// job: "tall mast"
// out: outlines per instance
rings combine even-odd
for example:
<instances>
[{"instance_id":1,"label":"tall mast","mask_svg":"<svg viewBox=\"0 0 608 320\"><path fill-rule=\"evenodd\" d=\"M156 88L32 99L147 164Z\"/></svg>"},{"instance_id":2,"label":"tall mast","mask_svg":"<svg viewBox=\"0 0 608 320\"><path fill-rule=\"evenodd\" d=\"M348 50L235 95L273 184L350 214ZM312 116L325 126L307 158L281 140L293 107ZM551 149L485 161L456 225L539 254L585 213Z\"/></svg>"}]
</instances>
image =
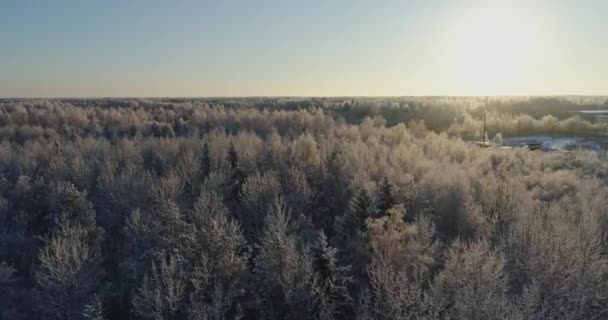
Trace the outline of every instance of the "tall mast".
<instances>
[{"instance_id":1,"label":"tall mast","mask_svg":"<svg viewBox=\"0 0 608 320\"><path fill-rule=\"evenodd\" d=\"M485 138L486 136L486 113L488 102L488 98L486 95L485 101L483 117L483 122L482 141L484 147L486 144Z\"/></svg>"},{"instance_id":2,"label":"tall mast","mask_svg":"<svg viewBox=\"0 0 608 320\"><path fill-rule=\"evenodd\" d=\"M486 111L484 107L483 121L484 119L483 126L483 137L482 139L484 147L486 144L485 138L486 136Z\"/></svg>"}]
</instances>

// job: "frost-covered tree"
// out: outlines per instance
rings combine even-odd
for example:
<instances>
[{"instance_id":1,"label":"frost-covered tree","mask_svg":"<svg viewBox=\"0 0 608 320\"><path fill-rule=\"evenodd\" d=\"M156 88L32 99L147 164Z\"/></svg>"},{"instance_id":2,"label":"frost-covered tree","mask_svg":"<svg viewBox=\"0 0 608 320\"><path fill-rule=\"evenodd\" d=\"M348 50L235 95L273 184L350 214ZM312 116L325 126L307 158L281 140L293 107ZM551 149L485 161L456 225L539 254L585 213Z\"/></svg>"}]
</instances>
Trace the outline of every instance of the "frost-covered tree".
<instances>
[{"instance_id":1,"label":"frost-covered tree","mask_svg":"<svg viewBox=\"0 0 608 320\"><path fill-rule=\"evenodd\" d=\"M387 210L397 204L395 196L394 186L388 177L384 177L381 182L378 188L376 199L377 207L377 213L381 215L386 214Z\"/></svg>"},{"instance_id":2,"label":"frost-covered tree","mask_svg":"<svg viewBox=\"0 0 608 320\"><path fill-rule=\"evenodd\" d=\"M83 313L84 319L91 320L102 320L106 319L104 316L103 305L101 300L98 295L94 295L89 302L85 307Z\"/></svg>"},{"instance_id":3,"label":"frost-covered tree","mask_svg":"<svg viewBox=\"0 0 608 320\"><path fill-rule=\"evenodd\" d=\"M203 180L207 178L211 172L211 162L209 146L208 141L205 141L204 145L203 146L201 158L200 163L200 171L201 179Z\"/></svg>"},{"instance_id":4,"label":"frost-covered tree","mask_svg":"<svg viewBox=\"0 0 608 320\"><path fill-rule=\"evenodd\" d=\"M432 289L437 311L444 317L449 317L453 319L510 319L516 314L513 302L508 295L508 278L504 271L505 259L500 253L493 252L486 241L467 244L457 240L448 251L444 270L437 275Z\"/></svg>"},{"instance_id":5,"label":"frost-covered tree","mask_svg":"<svg viewBox=\"0 0 608 320\"><path fill-rule=\"evenodd\" d=\"M264 222L264 218L267 212L270 211L276 198L281 192L281 186L279 181L275 172L270 171L263 174L254 174L247 177L243 184L241 194L241 200L242 208L238 214L239 220L244 230L245 234L250 241L256 241L260 238L262 231Z\"/></svg>"},{"instance_id":6,"label":"frost-covered tree","mask_svg":"<svg viewBox=\"0 0 608 320\"><path fill-rule=\"evenodd\" d=\"M352 198L344 215L337 220L338 226L338 230L340 230L343 235L352 236L358 233L364 232L366 227L366 220L375 216L376 209L373 201L366 190L362 189L356 196Z\"/></svg>"},{"instance_id":7,"label":"frost-covered tree","mask_svg":"<svg viewBox=\"0 0 608 320\"><path fill-rule=\"evenodd\" d=\"M291 209L298 214L309 215L311 210L313 191L304 172L296 168L289 168L286 174L282 175L281 179L281 183L285 202ZM319 218L316 223L320 224Z\"/></svg>"},{"instance_id":8,"label":"frost-covered tree","mask_svg":"<svg viewBox=\"0 0 608 320\"><path fill-rule=\"evenodd\" d=\"M487 126L494 137L531 133L586 135L606 132L607 124L569 116L573 110L602 109L606 99L593 97L561 98L415 98L285 98L0 100L0 288L0 319L95 319L104 318L261 319L604 319L608 313L607 284L608 164L599 138L597 151L533 152L524 149L478 148L465 141L480 138L482 108L487 108Z\"/></svg>"},{"instance_id":9,"label":"frost-covered tree","mask_svg":"<svg viewBox=\"0 0 608 320\"><path fill-rule=\"evenodd\" d=\"M350 305L352 299L350 295L348 286L351 280L348 274L350 268L339 265L337 258L337 250L329 245L325 234L321 231L318 236L317 240L312 248L310 253L312 257L314 270L316 274L314 286L312 290L315 307L315 319L329 320L334 319L340 319L351 314Z\"/></svg>"},{"instance_id":10,"label":"frost-covered tree","mask_svg":"<svg viewBox=\"0 0 608 320\"><path fill-rule=\"evenodd\" d=\"M369 272L369 278L370 286L363 291L356 306L356 319L366 320L379 319L429 319L427 320L437 319L452 318L449 314L442 315L433 295L434 294L425 288L425 283L419 280L412 280L405 269L400 270L396 270L384 261L376 260L370 265Z\"/></svg>"},{"instance_id":11,"label":"frost-covered tree","mask_svg":"<svg viewBox=\"0 0 608 320\"><path fill-rule=\"evenodd\" d=\"M246 288L248 254L245 241L238 224L230 220L228 212L221 202L221 198L215 194L203 191L196 203L192 215L194 229L190 239L192 272L189 276L190 289L187 313L189 319L239 319L241 312L239 301L242 297Z\"/></svg>"},{"instance_id":12,"label":"frost-covered tree","mask_svg":"<svg viewBox=\"0 0 608 320\"><path fill-rule=\"evenodd\" d=\"M230 175L228 179L227 185L227 189L228 193L226 199L230 202L234 204L240 202L242 193L242 187L247 177L245 171L241 168L239 160L239 156L235 147L233 143L231 143L226 156L226 162L227 160Z\"/></svg>"},{"instance_id":13,"label":"frost-covered tree","mask_svg":"<svg viewBox=\"0 0 608 320\"><path fill-rule=\"evenodd\" d=\"M434 240L435 232L434 226L428 218L423 216L418 218L412 223L408 223L404 221L405 210L401 207L395 207L388 210L388 216L368 220L367 226L369 243L375 259L392 268L397 272L402 272L406 275L413 281L426 281L437 263L438 245Z\"/></svg>"},{"instance_id":14,"label":"frost-covered tree","mask_svg":"<svg viewBox=\"0 0 608 320\"><path fill-rule=\"evenodd\" d=\"M288 213L282 201L276 200L274 205L265 220L264 230L259 252L255 259L254 276L257 288L256 299L257 308L262 319L309 319L314 310L314 298L311 291L314 280L314 271L311 257L307 249L300 244L294 234L293 228L290 224Z\"/></svg>"},{"instance_id":15,"label":"frost-covered tree","mask_svg":"<svg viewBox=\"0 0 608 320\"><path fill-rule=\"evenodd\" d=\"M87 198L87 194L76 189L74 185L70 183L59 183L54 186L49 198L50 211L47 217L51 221L51 225L56 226L66 222L73 223L77 223L81 228L85 229L88 235L88 240L90 245L98 245L103 235L102 231L97 227L96 220L96 213L92 203Z\"/></svg>"},{"instance_id":16,"label":"frost-covered tree","mask_svg":"<svg viewBox=\"0 0 608 320\"><path fill-rule=\"evenodd\" d=\"M90 244L88 230L78 224L67 221L59 224L56 230L44 239L44 244L38 255L39 265L35 271L36 279L36 307L44 317L51 319L80 319L87 303L95 292L102 274L99 261L99 252L95 246Z\"/></svg>"},{"instance_id":17,"label":"frost-covered tree","mask_svg":"<svg viewBox=\"0 0 608 320\"><path fill-rule=\"evenodd\" d=\"M169 253L167 254L161 254L152 263L149 270L145 275L139 288L133 298L132 305L135 313L146 319L161 319L165 320L180 319L185 311L184 301L186 300L185 291L187 278L183 266L183 258L175 254Z\"/></svg>"}]
</instances>

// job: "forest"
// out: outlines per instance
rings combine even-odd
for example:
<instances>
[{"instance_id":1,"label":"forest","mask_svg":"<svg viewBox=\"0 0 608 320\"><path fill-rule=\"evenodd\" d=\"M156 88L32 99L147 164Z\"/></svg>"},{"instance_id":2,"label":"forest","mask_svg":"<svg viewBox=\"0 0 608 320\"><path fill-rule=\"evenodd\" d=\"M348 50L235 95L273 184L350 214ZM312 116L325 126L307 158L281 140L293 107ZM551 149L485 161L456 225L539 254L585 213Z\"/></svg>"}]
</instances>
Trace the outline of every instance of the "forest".
<instances>
[{"instance_id":1,"label":"forest","mask_svg":"<svg viewBox=\"0 0 608 320\"><path fill-rule=\"evenodd\" d=\"M281 319L426 319L482 320L489 319L608 319L608 161L606 153L580 150L566 153L478 147L465 141L479 134L482 114L487 112L490 134L510 135L551 132L575 135L606 135L608 126L570 111L608 109L607 98L473 98L459 97L397 98L226 98L192 99L0 99L0 319L154 319L158 320Z\"/></svg>"}]
</instances>

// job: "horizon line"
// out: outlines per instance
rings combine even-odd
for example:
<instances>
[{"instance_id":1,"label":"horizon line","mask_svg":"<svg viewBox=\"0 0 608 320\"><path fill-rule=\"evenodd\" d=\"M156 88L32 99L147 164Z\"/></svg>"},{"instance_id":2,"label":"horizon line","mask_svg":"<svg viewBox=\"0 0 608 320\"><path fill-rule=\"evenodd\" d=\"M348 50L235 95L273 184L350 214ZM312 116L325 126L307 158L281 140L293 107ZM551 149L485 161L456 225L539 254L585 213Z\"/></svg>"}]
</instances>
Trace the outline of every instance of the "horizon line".
<instances>
[{"instance_id":1,"label":"horizon line","mask_svg":"<svg viewBox=\"0 0 608 320\"><path fill-rule=\"evenodd\" d=\"M514 94L501 95L496 95L252 95L198 96L107 96L44 96L28 97L24 96L6 97L0 97L0 100L62 100L79 99L83 100L104 99L235 99L258 98L301 98L305 99L320 98L440 98L444 97L455 98L472 98L495 97L520 98L527 97L587 97L608 98L608 94L524 94L520 95Z\"/></svg>"}]
</instances>

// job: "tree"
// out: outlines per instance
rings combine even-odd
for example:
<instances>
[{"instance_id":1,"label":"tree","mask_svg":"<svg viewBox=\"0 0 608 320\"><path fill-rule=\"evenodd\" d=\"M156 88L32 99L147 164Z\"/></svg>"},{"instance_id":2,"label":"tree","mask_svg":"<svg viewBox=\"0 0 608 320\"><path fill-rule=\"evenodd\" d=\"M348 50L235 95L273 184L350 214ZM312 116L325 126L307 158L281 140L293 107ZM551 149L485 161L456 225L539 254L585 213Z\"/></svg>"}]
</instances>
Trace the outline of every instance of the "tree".
<instances>
[{"instance_id":1,"label":"tree","mask_svg":"<svg viewBox=\"0 0 608 320\"><path fill-rule=\"evenodd\" d=\"M349 267L345 267L338 265L336 254L337 250L329 245L325 234L321 231L311 251L311 255L313 259L313 265L316 275L315 285L313 289L313 293L315 302L315 318L326 320L340 318L350 313L349 306L351 299L348 289L348 285L351 280L348 275Z\"/></svg>"},{"instance_id":2,"label":"tree","mask_svg":"<svg viewBox=\"0 0 608 320\"><path fill-rule=\"evenodd\" d=\"M447 259L444 270L438 275L432 288L438 308L442 315L448 315L452 318L465 320L498 319L511 319L516 311L512 301L507 297L508 279L504 271L505 259L500 253L491 252L488 241L483 241L470 244L466 244L456 240L447 253Z\"/></svg>"},{"instance_id":3,"label":"tree","mask_svg":"<svg viewBox=\"0 0 608 320\"><path fill-rule=\"evenodd\" d=\"M98 295L93 295L93 296L89 302L85 307L83 314L84 319L91 320L105 320L102 302Z\"/></svg>"},{"instance_id":4,"label":"tree","mask_svg":"<svg viewBox=\"0 0 608 320\"><path fill-rule=\"evenodd\" d=\"M281 192L281 186L275 172L270 171L263 174L255 174L248 176L242 186L241 199L242 208L238 214L239 220L244 229L245 235L250 242L257 242L261 236L265 216L272 208L277 197Z\"/></svg>"},{"instance_id":5,"label":"tree","mask_svg":"<svg viewBox=\"0 0 608 320\"><path fill-rule=\"evenodd\" d=\"M0 283L5 284L13 280L13 277L16 271L12 266L5 263L6 262L1 262L0 265Z\"/></svg>"},{"instance_id":6,"label":"tree","mask_svg":"<svg viewBox=\"0 0 608 320\"><path fill-rule=\"evenodd\" d=\"M23 301L30 296L30 291L28 289L16 275L17 271L13 266L2 261L0 261L0 287L3 289L0 292L0 319L27 319L26 315L23 309L32 308Z\"/></svg>"},{"instance_id":7,"label":"tree","mask_svg":"<svg viewBox=\"0 0 608 320\"><path fill-rule=\"evenodd\" d=\"M204 191L196 202L192 216L194 230L189 247L193 249L189 254L193 271L189 276L191 287L189 298L188 315L190 319L238 319L240 315L240 306L238 302L245 289L245 283L248 253L246 249L246 244L238 223L229 219L228 211L223 205L220 198L214 193Z\"/></svg>"},{"instance_id":8,"label":"tree","mask_svg":"<svg viewBox=\"0 0 608 320\"><path fill-rule=\"evenodd\" d=\"M410 281L424 282L428 280L432 270L437 263L436 258L438 254L438 244L434 242L435 229L431 221L426 216L421 216L412 223L405 222L403 218L405 211L402 207L395 207L388 210L388 216L367 220L367 226L368 230L367 237L374 258L401 275L407 275Z\"/></svg>"},{"instance_id":9,"label":"tree","mask_svg":"<svg viewBox=\"0 0 608 320\"><path fill-rule=\"evenodd\" d=\"M272 209L265 219L265 225L259 253L255 258L254 277L258 291L256 295L256 303L262 319L309 319L313 309L313 298L311 292L311 286L313 282L313 268L308 251L299 244L293 233L285 207L281 200L276 200Z\"/></svg>"},{"instance_id":10,"label":"tree","mask_svg":"<svg viewBox=\"0 0 608 320\"><path fill-rule=\"evenodd\" d=\"M180 315L184 312L184 306L186 282L187 278L182 266L183 258L177 254L165 253L159 256L152 264L150 269L146 274L139 289L133 298L132 304L135 313L147 319L164 320L180 319Z\"/></svg>"},{"instance_id":11,"label":"tree","mask_svg":"<svg viewBox=\"0 0 608 320\"><path fill-rule=\"evenodd\" d=\"M127 219L125 230L127 241L124 249L127 255L120 265L124 276L123 281L128 280L133 285L140 281L146 268L160 255L166 252L182 253L192 249L189 244L190 229L180 209L173 201L160 198L149 199L148 208L141 210L136 208Z\"/></svg>"},{"instance_id":12,"label":"tree","mask_svg":"<svg viewBox=\"0 0 608 320\"><path fill-rule=\"evenodd\" d=\"M388 177L384 177L379 187L378 192L376 197L377 207L377 213L381 215L386 214L387 210L396 205L396 200L394 194L394 186L391 182Z\"/></svg>"},{"instance_id":13,"label":"tree","mask_svg":"<svg viewBox=\"0 0 608 320\"><path fill-rule=\"evenodd\" d=\"M49 195L50 213L47 217L53 225L58 225L65 221L77 222L83 228L88 229L91 233L95 232L96 226L96 215L92 203L88 201L86 192L79 191L72 183L66 182L61 182L53 186L51 194Z\"/></svg>"},{"instance_id":14,"label":"tree","mask_svg":"<svg viewBox=\"0 0 608 320\"><path fill-rule=\"evenodd\" d=\"M338 229L341 230L342 234L348 236L352 236L358 233L364 232L366 227L366 219L373 217L376 211L372 200L365 189L361 189L359 193L354 197L352 198L346 211L343 216L338 219Z\"/></svg>"},{"instance_id":15,"label":"tree","mask_svg":"<svg viewBox=\"0 0 608 320\"><path fill-rule=\"evenodd\" d=\"M231 143L227 153L226 161L227 161L229 165L230 175L228 183L228 190L227 201L234 203L239 203L241 199L242 186L247 176L240 166L238 154L233 143Z\"/></svg>"},{"instance_id":16,"label":"tree","mask_svg":"<svg viewBox=\"0 0 608 320\"><path fill-rule=\"evenodd\" d=\"M286 204L296 213L308 216L310 214L311 206L311 199L313 190L308 182L306 174L296 168L289 168L285 174L281 176L282 191ZM317 223L320 221L314 221Z\"/></svg>"},{"instance_id":17,"label":"tree","mask_svg":"<svg viewBox=\"0 0 608 320\"><path fill-rule=\"evenodd\" d=\"M425 283L419 280L412 280L406 269L397 270L389 265L387 261L375 260L369 265L369 279L370 287L363 290L357 305L356 315L356 319L365 320L420 319L432 320L437 319L452 319L450 314L444 317L440 313L436 302L432 293L425 289Z\"/></svg>"},{"instance_id":18,"label":"tree","mask_svg":"<svg viewBox=\"0 0 608 320\"><path fill-rule=\"evenodd\" d=\"M343 147L339 145L334 146L326 157L321 176L312 176L313 187L316 192L313 192L313 218L316 223L321 226L328 236L332 237L339 226L340 217L346 211L353 196L353 192L351 182L353 172L351 172L347 166L347 161ZM334 186L340 186L338 189Z\"/></svg>"},{"instance_id":19,"label":"tree","mask_svg":"<svg viewBox=\"0 0 608 320\"><path fill-rule=\"evenodd\" d=\"M204 180L208 177L211 172L211 162L208 141L205 141L202 152L201 159L200 167L201 179Z\"/></svg>"},{"instance_id":20,"label":"tree","mask_svg":"<svg viewBox=\"0 0 608 320\"><path fill-rule=\"evenodd\" d=\"M295 139L291 147L291 157L300 165L307 170L311 170L320 164L321 158L318 149L317 143L312 135L308 134L302 134Z\"/></svg>"},{"instance_id":21,"label":"tree","mask_svg":"<svg viewBox=\"0 0 608 320\"><path fill-rule=\"evenodd\" d=\"M94 292L101 276L101 271L99 263L99 253L96 247L90 245L88 241L88 231L77 223L72 223L64 220L50 236L44 238L44 244L39 253L39 265L35 272L37 284L36 293L36 307L46 318L67 320L74 319L80 319L85 306Z\"/></svg>"}]
</instances>

